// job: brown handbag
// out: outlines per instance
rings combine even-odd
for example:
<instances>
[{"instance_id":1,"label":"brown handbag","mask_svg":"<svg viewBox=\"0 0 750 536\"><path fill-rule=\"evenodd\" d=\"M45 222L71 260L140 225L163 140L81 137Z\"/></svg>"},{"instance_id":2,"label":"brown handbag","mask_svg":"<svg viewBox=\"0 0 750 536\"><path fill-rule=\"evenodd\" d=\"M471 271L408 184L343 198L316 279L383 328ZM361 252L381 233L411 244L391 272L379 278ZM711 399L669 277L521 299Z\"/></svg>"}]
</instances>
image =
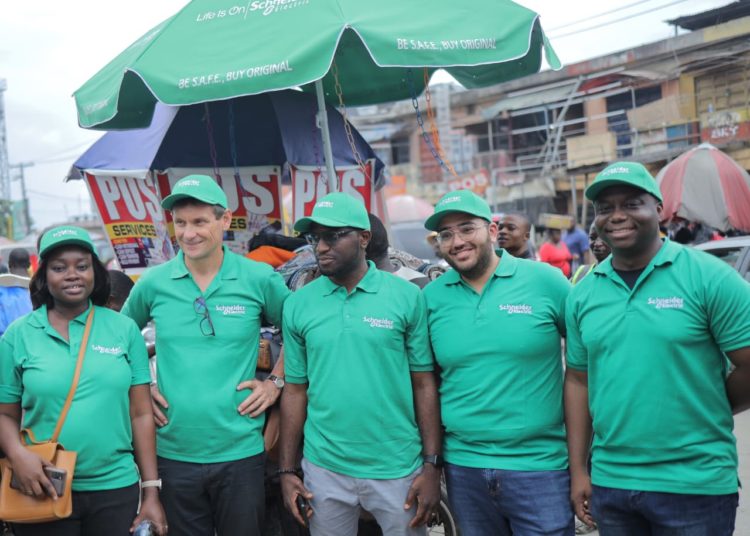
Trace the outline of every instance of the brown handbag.
<instances>
[{"instance_id":1,"label":"brown handbag","mask_svg":"<svg viewBox=\"0 0 750 536\"><path fill-rule=\"evenodd\" d=\"M72 484L77 454L73 451L66 450L57 441L69 409L79 381L84 356L93 319L94 309L93 304L88 315L71 386L56 425L53 435L48 441L38 442L29 428L21 430L21 441L24 442L25 435L31 443L23 446L58 468L66 471L67 475L65 481L63 494L55 500L47 496L40 498L29 496L10 486L12 475L12 468L7 458L0 459L0 519L13 523L36 523L51 522L69 517L72 512Z\"/></svg>"}]
</instances>

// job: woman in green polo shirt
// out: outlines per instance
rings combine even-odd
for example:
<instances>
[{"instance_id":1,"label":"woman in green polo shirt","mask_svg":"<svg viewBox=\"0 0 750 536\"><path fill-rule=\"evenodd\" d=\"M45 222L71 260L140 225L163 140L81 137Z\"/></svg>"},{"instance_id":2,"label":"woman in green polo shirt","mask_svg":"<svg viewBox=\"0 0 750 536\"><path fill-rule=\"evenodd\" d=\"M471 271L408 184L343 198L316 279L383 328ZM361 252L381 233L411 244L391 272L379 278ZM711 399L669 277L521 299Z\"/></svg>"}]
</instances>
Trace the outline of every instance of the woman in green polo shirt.
<instances>
[{"instance_id":1,"label":"woman in green polo shirt","mask_svg":"<svg viewBox=\"0 0 750 536\"><path fill-rule=\"evenodd\" d=\"M83 360L79 381L58 441L67 449L77 452L73 489L73 512L70 518L50 523L16 525L13 532L18 536L39 535L76 536L87 534L126 535L143 520L151 520L159 534L166 534L166 521L158 495L159 486L155 454L155 436L149 389L150 376L144 342L133 320L103 307L109 296L109 277L86 230L67 226L52 229L43 235L40 245L41 264L30 284L33 312L15 321L0 340L0 449L6 454L23 493L39 497L56 494L39 457L23 448L19 434L21 423L41 442L51 437L71 386L88 315L93 306L93 320ZM142 478L143 495L140 513L137 512L141 491L139 471Z\"/></svg>"}]
</instances>

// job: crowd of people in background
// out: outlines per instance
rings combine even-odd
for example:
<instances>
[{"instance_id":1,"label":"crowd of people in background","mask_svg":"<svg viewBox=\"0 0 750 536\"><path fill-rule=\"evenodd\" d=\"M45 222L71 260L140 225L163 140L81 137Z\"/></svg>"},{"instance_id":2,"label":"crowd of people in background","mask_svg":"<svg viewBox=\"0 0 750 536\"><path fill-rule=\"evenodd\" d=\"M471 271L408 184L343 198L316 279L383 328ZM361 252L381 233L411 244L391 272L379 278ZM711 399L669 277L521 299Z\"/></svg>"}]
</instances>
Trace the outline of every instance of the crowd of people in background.
<instances>
[{"instance_id":1,"label":"crowd of people in background","mask_svg":"<svg viewBox=\"0 0 750 536\"><path fill-rule=\"evenodd\" d=\"M145 272L135 283L120 271L106 271L87 232L77 227L55 227L40 237L38 270L28 279L28 254L11 254L8 267L20 285L0 285L15 316L0 340L0 449L6 454L23 493L33 497L57 496L40 458L23 447L29 437L50 437L78 361L86 363L60 441L80 456L73 479L73 515L57 522L15 525L16 535L126 534L147 519L157 535L264 534L268 445L263 429L267 409L279 407L276 476L285 508L314 536L355 536L365 509L387 535L424 536L440 504L443 474L451 511L464 536L574 535L576 518L603 534L731 536L737 508L737 451L732 431L732 414L750 408L750 285L723 262L677 243L660 228L661 194L643 165L619 162L603 170L585 191L596 213L588 234L573 223L567 230L547 228L545 242L534 252L530 218L516 211L494 218L486 201L467 189L444 195L424 225L440 263L434 266L390 247L385 225L358 200L340 192L318 199L310 215L294 223L298 237L283 237L272 228L254 238L247 258L229 251L222 239L232 222L225 193L210 176L192 175L177 182L161 206L171 213L179 251L176 257ZM284 347L258 379L263 325L280 327ZM153 322L158 365L152 373L141 329Z\"/></svg>"}]
</instances>

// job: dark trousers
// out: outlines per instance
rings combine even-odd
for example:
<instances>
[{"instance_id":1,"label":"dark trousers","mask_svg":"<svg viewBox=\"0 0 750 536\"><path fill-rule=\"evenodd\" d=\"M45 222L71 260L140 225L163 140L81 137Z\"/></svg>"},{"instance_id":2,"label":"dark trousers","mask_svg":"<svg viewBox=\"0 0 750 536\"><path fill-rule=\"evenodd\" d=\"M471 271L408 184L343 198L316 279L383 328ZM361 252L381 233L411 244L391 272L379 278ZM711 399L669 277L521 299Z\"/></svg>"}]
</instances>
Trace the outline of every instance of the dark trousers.
<instances>
[{"instance_id":1,"label":"dark trousers","mask_svg":"<svg viewBox=\"0 0 750 536\"><path fill-rule=\"evenodd\" d=\"M738 494L716 495L696 495L640 491L594 486L591 501L592 515L597 523L600 536L731 536L734 532L736 512L738 505Z\"/></svg>"},{"instance_id":2,"label":"dark trousers","mask_svg":"<svg viewBox=\"0 0 750 536\"><path fill-rule=\"evenodd\" d=\"M73 509L71 517L56 522L33 524L13 524L13 532L17 536L128 536L130 527L137 514L140 491L137 483L127 487L101 491L77 492L72 492L72 499Z\"/></svg>"},{"instance_id":3,"label":"dark trousers","mask_svg":"<svg viewBox=\"0 0 750 536\"><path fill-rule=\"evenodd\" d=\"M158 457L159 474L163 482L161 499L169 525L169 536L226 536L261 536L265 506L264 469L266 455L262 453L251 457L228 462L205 464L176 461Z\"/></svg>"}]
</instances>

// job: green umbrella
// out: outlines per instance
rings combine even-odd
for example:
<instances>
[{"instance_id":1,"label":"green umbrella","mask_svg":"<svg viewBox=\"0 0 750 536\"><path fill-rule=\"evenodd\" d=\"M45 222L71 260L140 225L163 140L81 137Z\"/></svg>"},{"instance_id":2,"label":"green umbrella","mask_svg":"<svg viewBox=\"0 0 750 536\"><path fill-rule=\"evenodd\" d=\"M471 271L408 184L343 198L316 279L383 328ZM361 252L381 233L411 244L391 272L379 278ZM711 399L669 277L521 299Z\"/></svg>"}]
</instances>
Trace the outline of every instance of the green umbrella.
<instances>
[{"instance_id":1,"label":"green umbrella","mask_svg":"<svg viewBox=\"0 0 750 536\"><path fill-rule=\"evenodd\" d=\"M424 89L424 76L411 77L410 68L445 69L466 88L482 87L538 72L543 49L552 68L561 66L540 26L538 14L509 0L377 0L252 0L240 3L212 0L193 0L174 16L158 25L121 53L75 92L79 123L84 128L109 130L148 127L157 100L170 105L185 105L295 87L318 92L319 104L336 96L337 81L348 105L372 104L406 98ZM321 114L324 149L328 154L325 114Z\"/></svg>"}]
</instances>

